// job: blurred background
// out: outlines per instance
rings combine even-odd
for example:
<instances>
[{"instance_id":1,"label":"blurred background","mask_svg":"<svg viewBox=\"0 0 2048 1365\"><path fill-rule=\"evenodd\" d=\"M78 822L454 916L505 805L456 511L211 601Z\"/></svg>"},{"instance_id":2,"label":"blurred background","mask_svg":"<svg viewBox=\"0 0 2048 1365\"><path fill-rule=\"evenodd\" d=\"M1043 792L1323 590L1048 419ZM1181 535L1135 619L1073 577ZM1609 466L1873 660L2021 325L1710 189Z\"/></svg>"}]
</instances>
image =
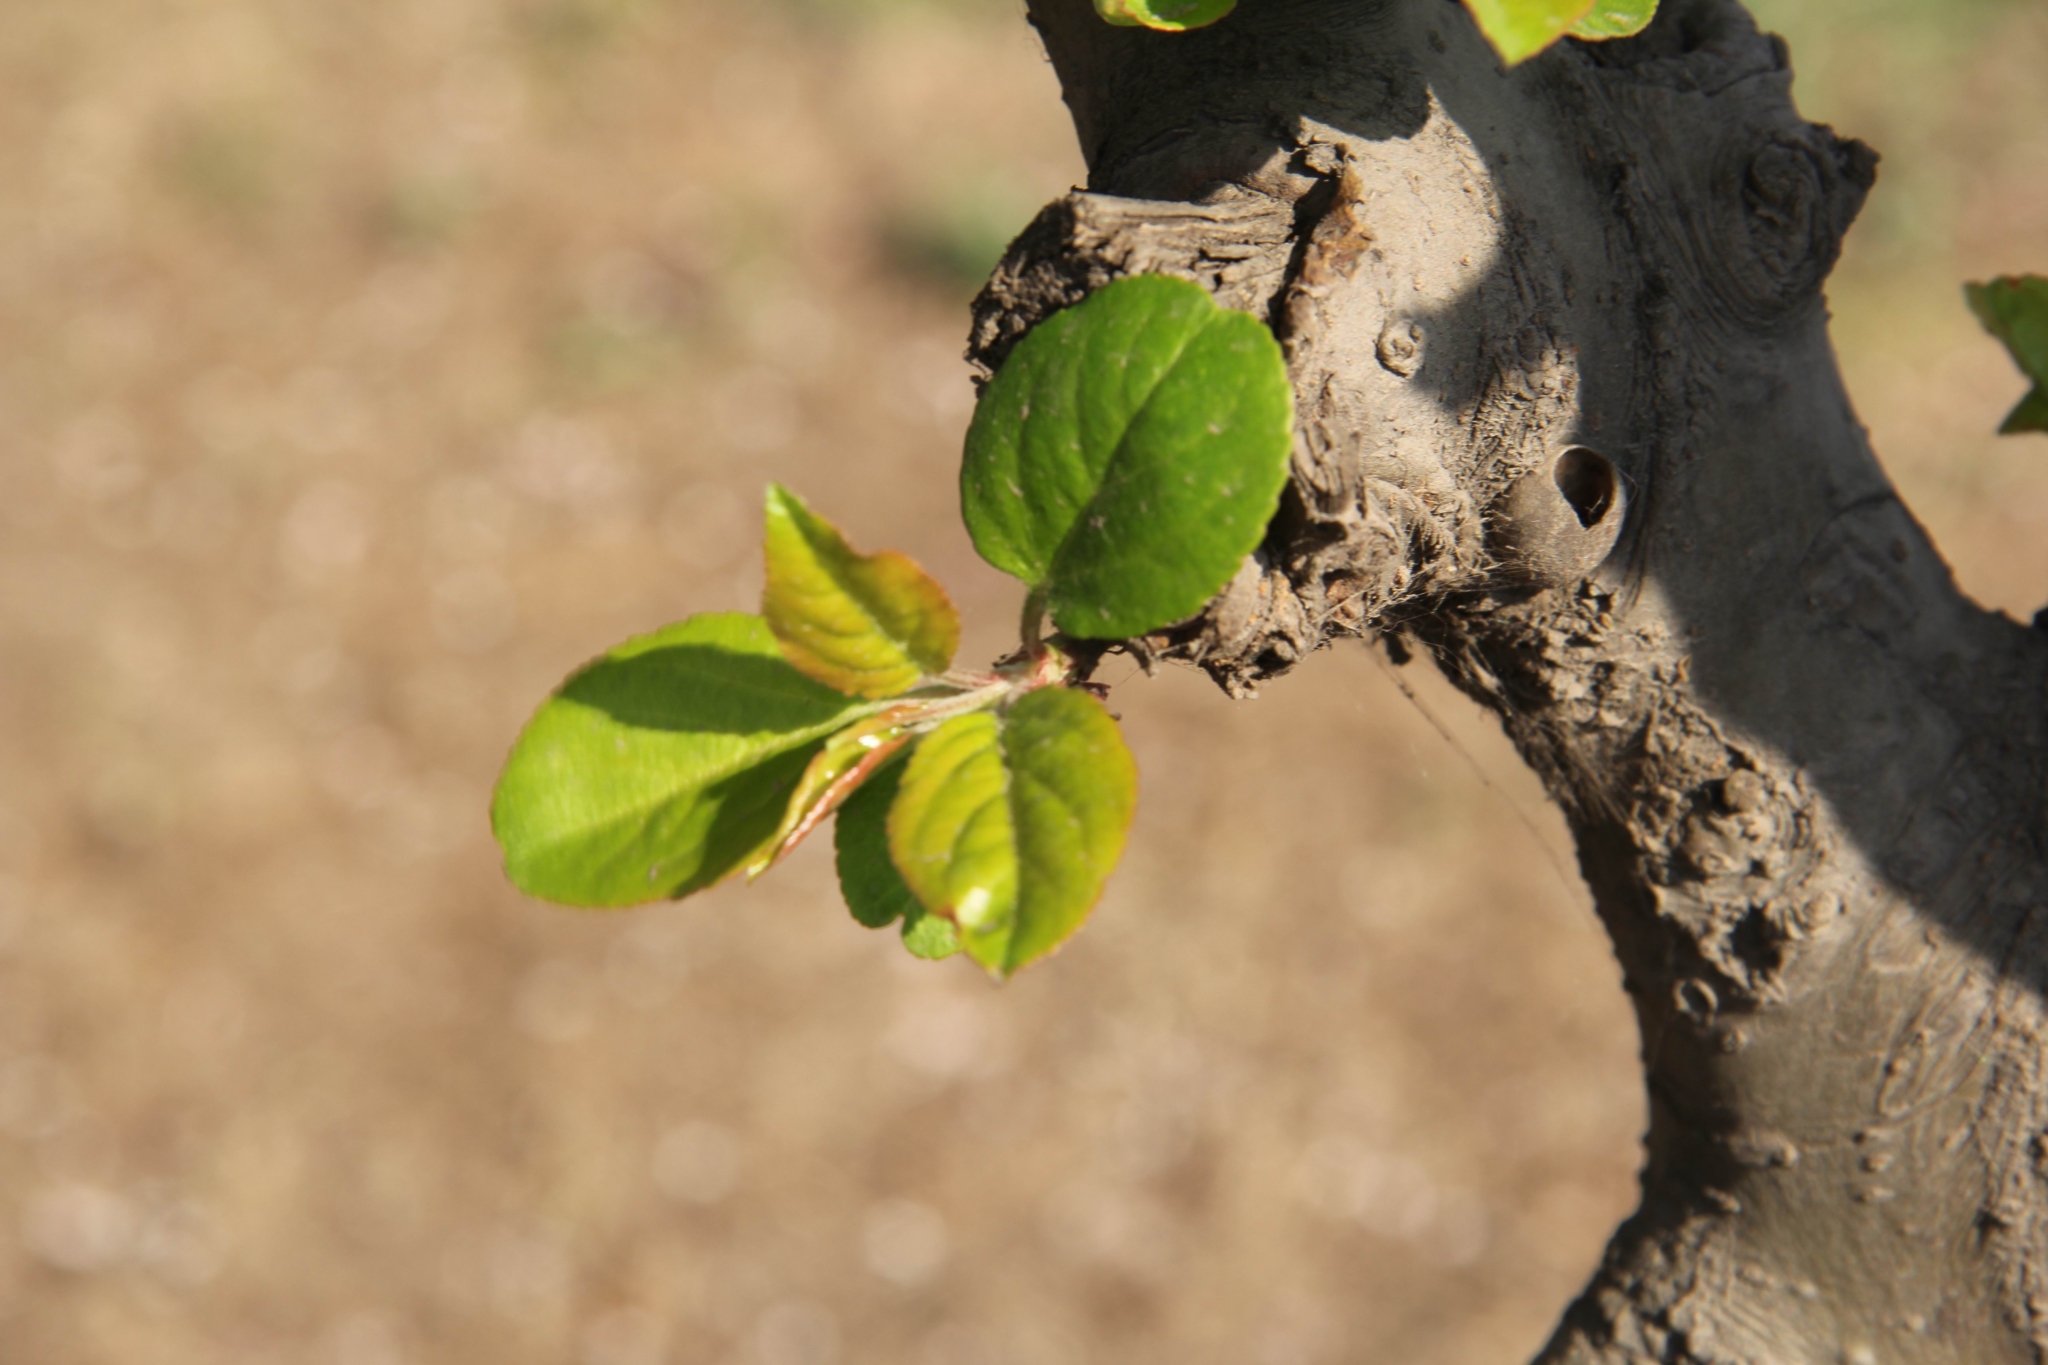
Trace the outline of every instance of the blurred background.
<instances>
[{"instance_id":1,"label":"blurred background","mask_svg":"<svg viewBox=\"0 0 2048 1365\"><path fill-rule=\"evenodd\" d=\"M484 816L496 765L530 708L573 664L625 636L698 610L751 607L761 486L785 479L865 546L906 548L953 587L971 625L965 660L1003 649L1018 592L970 554L951 492L971 391L960 359L967 298L1012 232L1083 173L1054 86L1015 0L9 0L0 15L0 1358L25 1365L1094 1365L1513 1361L1535 1348L1629 1206L1642 1108L1619 980L1553 816L1494 729L1418 666L1412 702L1362 647L1328 652L1254 702L1230 704L1198 677L1108 674L1145 773L1132 852L1090 928L1055 962L998 991L964 963L919 964L840 909L823 840L758 887L621 915L570 914L504 887ZM2048 6L2011 0L1768 0L1759 11L1793 40L1803 108L1884 151L1881 180L1831 290L1849 383L1890 467L1978 599L2021 616L2048 599L2048 440L1989 435L2024 385L1960 304L1961 280L2048 263Z\"/></svg>"}]
</instances>

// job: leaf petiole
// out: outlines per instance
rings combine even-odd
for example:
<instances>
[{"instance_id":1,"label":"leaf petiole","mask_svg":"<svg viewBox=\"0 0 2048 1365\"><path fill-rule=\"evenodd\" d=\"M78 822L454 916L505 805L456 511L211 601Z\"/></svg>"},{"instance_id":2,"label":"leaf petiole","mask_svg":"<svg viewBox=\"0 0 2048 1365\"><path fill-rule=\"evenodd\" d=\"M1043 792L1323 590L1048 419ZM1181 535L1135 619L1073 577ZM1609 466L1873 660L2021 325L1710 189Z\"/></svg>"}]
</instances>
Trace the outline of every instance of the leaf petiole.
<instances>
[{"instance_id":1,"label":"leaf petiole","mask_svg":"<svg viewBox=\"0 0 2048 1365\"><path fill-rule=\"evenodd\" d=\"M1001 675L994 672L979 672L967 669L953 669L931 680L926 686L904 695L917 696L928 693L941 697L955 693L977 690L999 681ZM947 689L940 692L934 689Z\"/></svg>"},{"instance_id":2,"label":"leaf petiole","mask_svg":"<svg viewBox=\"0 0 2048 1365\"><path fill-rule=\"evenodd\" d=\"M1043 634L1047 602L1047 587L1042 584L1028 591L1021 614L1020 637L1023 651L1033 659L1039 658L1044 648Z\"/></svg>"},{"instance_id":3,"label":"leaf petiole","mask_svg":"<svg viewBox=\"0 0 2048 1365\"><path fill-rule=\"evenodd\" d=\"M1019 689L1014 679L998 676L972 689L919 705L914 716L904 722L905 728L915 733L923 733L957 716L991 708L999 704L1011 693Z\"/></svg>"}]
</instances>

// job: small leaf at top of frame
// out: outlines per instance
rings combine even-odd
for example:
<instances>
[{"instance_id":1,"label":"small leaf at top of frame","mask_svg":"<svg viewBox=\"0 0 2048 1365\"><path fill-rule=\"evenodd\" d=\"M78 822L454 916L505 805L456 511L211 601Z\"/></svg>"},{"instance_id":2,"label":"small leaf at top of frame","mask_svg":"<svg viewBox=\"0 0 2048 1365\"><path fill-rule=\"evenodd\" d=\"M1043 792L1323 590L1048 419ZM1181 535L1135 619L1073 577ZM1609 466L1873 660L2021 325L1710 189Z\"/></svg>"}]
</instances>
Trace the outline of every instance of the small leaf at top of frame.
<instances>
[{"instance_id":1,"label":"small leaf at top of frame","mask_svg":"<svg viewBox=\"0 0 2048 1365\"><path fill-rule=\"evenodd\" d=\"M942 588L911 559L892 550L864 556L854 552L837 529L780 486L770 486L766 499L764 616L790 663L808 676L849 695L876 698L892 696L950 667L959 640L960 620Z\"/></svg>"},{"instance_id":2,"label":"small leaf at top of frame","mask_svg":"<svg viewBox=\"0 0 2048 1365\"><path fill-rule=\"evenodd\" d=\"M1566 36L1595 10L1595 0L1464 0L1481 31L1509 67L1533 57ZM1621 7L1627 0L1620 0L1611 7Z\"/></svg>"},{"instance_id":3,"label":"small leaf at top of frame","mask_svg":"<svg viewBox=\"0 0 2048 1365\"><path fill-rule=\"evenodd\" d=\"M2048 276L2004 276L1985 283L1964 286L1969 306L1989 332L2004 344L2023 373L2034 382L2034 387L1999 427L2001 434L2048 431Z\"/></svg>"},{"instance_id":4,"label":"small leaf at top of frame","mask_svg":"<svg viewBox=\"0 0 2048 1365\"><path fill-rule=\"evenodd\" d=\"M1084 923L1121 855L1135 805L1137 770L1115 722L1096 699L1077 689L1049 687L1028 693L1003 712L959 716L925 737L904 768L900 791L887 819L890 852L905 882L929 912L952 920L969 955L1000 980L1053 952Z\"/></svg>"},{"instance_id":5,"label":"small leaf at top of frame","mask_svg":"<svg viewBox=\"0 0 2048 1365\"><path fill-rule=\"evenodd\" d=\"M1158 274L1121 279L1040 323L1024 337L986 388L970 425L962 468L963 514L977 549L992 565L1043 591L1055 624L1073 638L1114 639L1135 637L1194 616L1227 583L1263 538L1286 480L1292 449L1292 391L1283 356L1269 329L1250 315L1221 308L1198 284Z\"/></svg>"},{"instance_id":6,"label":"small leaf at top of frame","mask_svg":"<svg viewBox=\"0 0 2048 1365\"><path fill-rule=\"evenodd\" d=\"M1654 20L1658 7L1658 0L1596 0L1593 8L1569 30L1569 36L1584 41L1604 41L1632 37L1641 33Z\"/></svg>"},{"instance_id":7,"label":"small leaf at top of frame","mask_svg":"<svg viewBox=\"0 0 2048 1365\"><path fill-rule=\"evenodd\" d=\"M777 829L803 771L825 737L877 709L807 679L786 661L763 620L750 614L724 613L696 616L624 643L573 675L536 713L513 747L494 794L491 819L512 882L528 894L575 906L612 907L682 896L709 886L740 868Z\"/></svg>"},{"instance_id":8,"label":"small leaf at top of frame","mask_svg":"<svg viewBox=\"0 0 2048 1365\"><path fill-rule=\"evenodd\" d=\"M1095 0L1098 14L1109 23L1124 26L1141 26L1164 31L1181 31L1203 27L1217 22L1235 10L1237 0Z\"/></svg>"}]
</instances>

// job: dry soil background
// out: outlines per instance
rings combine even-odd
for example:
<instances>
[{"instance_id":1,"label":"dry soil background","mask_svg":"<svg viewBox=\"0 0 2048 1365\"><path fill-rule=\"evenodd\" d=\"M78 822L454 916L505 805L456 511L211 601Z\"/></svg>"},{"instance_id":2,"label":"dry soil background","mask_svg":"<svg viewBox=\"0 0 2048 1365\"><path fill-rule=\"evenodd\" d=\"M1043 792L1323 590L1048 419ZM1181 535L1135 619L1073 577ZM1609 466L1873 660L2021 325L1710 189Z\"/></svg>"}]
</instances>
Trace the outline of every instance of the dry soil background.
<instances>
[{"instance_id":1,"label":"dry soil background","mask_svg":"<svg viewBox=\"0 0 2048 1365\"><path fill-rule=\"evenodd\" d=\"M952 584L971 622L968 658L1000 650L1017 593L968 551L950 492L967 406L963 298L1004 237L1080 173L1054 86L1013 4L735 0L6 0L0 7L0 1361L8 1365L1307 1365L1507 1362L1532 1349L1630 1201L1640 1104L1617 975L1541 800L1489 724L1410 668L1449 745L1361 647L1323 655L1256 703L1231 705L1196 678L1112 679L1146 778L1131 854L1092 926L1057 962L997 991L963 964L919 965L845 917L817 847L757 888L615 917L563 913L505 888L483 818L496 763L526 712L569 666L630 632L755 597L754 516L764 481L786 479L867 544L905 547ZM1891 156L1834 293L1851 383L1888 459L1973 592L2017 614L2048 597L2048 441L1987 435L2021 384L1959 306L1961 277L2048 264L2048 19L2040 3L1774 0L1768 16L1793 32L1807 105Z\"/></svg>"}]
</instances>

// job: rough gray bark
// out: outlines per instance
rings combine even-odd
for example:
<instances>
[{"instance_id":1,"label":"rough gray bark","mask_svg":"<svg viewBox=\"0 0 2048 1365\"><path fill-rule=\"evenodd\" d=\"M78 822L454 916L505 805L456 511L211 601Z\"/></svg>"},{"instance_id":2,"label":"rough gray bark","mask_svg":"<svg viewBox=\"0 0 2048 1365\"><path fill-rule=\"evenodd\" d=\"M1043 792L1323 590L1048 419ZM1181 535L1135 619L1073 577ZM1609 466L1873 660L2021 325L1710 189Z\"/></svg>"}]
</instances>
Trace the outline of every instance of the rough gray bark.
<instances>
[{"instance_id":1,"label":"rough gray bark","mask_svg":"<svg viewBox=\"0 0 2048 1365\"><path fill-rule=\"evenodd\" d=\"M975 309L974 357L991 367L1034 320L1125 272L1179 273L1271 321L1286 343L1301 408L1293 487L1265 547L1199 620L1131 647L1199 664L1240 694L1339 635L1377 632L1398 656L1418 648L1492 709L1565 810L1639 1017L1651 1113L1642 1201L1540 1358L1552 1362L1998 1362L2048 1359L2048 1099L2043 1074L2043 766L2048 637L1965 600L1874 459L1837 378L1819 289L1874 173L1874 154L1796 116L1787 53L1731 0L1675 0L1639 40L1562 48L1504 74L1454 0L1250 0L1216 29L1171 36L1102 25L1087 0L1030 0L1090 162L1090 188L1050 206L1013 248Z\"/></svg>"}]
</instances>

